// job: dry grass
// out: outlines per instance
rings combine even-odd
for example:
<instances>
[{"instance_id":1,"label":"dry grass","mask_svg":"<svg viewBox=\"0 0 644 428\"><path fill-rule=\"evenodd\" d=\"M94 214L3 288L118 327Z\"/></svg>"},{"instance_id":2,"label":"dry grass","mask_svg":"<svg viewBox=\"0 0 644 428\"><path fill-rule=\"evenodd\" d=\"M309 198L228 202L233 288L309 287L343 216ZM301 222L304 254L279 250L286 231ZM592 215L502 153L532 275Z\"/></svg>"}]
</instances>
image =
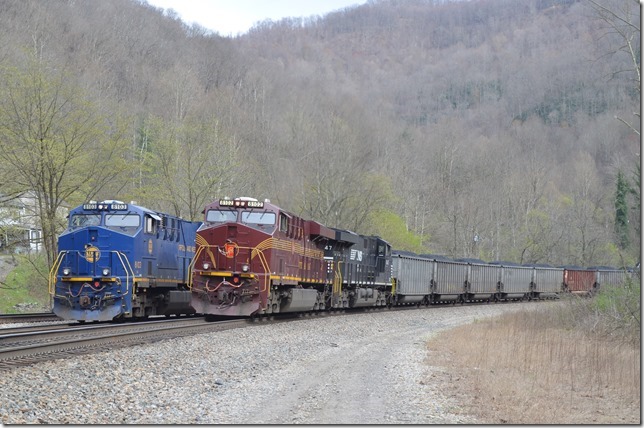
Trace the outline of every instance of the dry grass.
<instances>
[{"instance_id":1,"label":"dry grass","mask_svg":"<svg viewBox=\"0 0 644 428\"><path fill-rule=\"evenodd\" d=\"M534 310L506 315L500 318L478 322L445 332L428 343L430 366L439 367L449 378L447 395L455 397L462 406L457 412L474 416L482 423L541 424L640 424L640 348L623 341L610 341L585 333L580 329L558 329L558 319L566 302L536 305Z\"/></svg>"}]
</instances>

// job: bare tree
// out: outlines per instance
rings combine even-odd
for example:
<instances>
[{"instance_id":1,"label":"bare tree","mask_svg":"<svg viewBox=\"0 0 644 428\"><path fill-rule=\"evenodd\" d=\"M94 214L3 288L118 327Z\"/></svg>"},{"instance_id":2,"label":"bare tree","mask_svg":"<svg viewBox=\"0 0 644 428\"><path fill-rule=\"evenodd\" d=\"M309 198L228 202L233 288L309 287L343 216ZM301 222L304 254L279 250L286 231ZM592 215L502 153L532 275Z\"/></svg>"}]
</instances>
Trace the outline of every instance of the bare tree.
<instances>
[{"instance_id":1,"label":"bare tree","mask_svg":"<svg viewBox=\"0 0 644 428\"><path fill-rule=\"evenodd\" d=\"M0 160L3 164L2 170L6 173L11 171L12 181L3 183L15 189L29 190L35 192L37 204L36 211L42 228L43 240L49 266L53 261L57 243L57 234L62 226L59 210L63 205L99 191L107 183L118 178L126 167L123 155L126 150L122 130L107 118L98 113L94 107L73 84L70 76L49 67L43 62L34 59L26 69L4 69L0 83Z\"/></svg>"},{"instance_id":2,"label":"bare tree","mask_svg":"<svg viewBox=\"0 0 644 428\"><path fill-rule=\"evenodd\" d=\"M629 65L612 69L612 77L626 72L632 82L632 88L638 93L636 109L640 108L641 84L641 57L640 34L640 4L638 0L620 0L616 1L608 0L604 1L594 0L589 0L590 7L595 11L597 17L604 25L602 37L608 38L609 49L603 56L610 57L621 55L627 55ZM635 134L640 135L640 129L638 129L640 114L639 110L635 110L632 114L638 118L636 123L618 116L615 118L628 126Z\"/></svg>"},{"instance_id":3,"label":"bare tree","mask_svg":"<svg viewBox=\"0 0 644 428\"><path fill-rule=\"evenodd\" d=\"M378 174L370 173L369 166L370 151L357 136L355 131L341 116L331 113L321 120L321 125L314 130L318 139L316 147L309 146L296 162L300 167L303 180L301 203L302 212L307 216L334 227L350 228L360 232L370 212L375 207L382 207L387 201L390 193L387 185Z\"/></svg>"},{"instance_id":4,"label":"bare tree","mask_svg":"<svg viewBox=\"0 0 644 428\"><path fill-rule=\"evenodd\" d=\"M158 174L157 179L140 189L152 206L170 205L175 215L195 220L201 220L203 207L214 198L232 190L237 191L244 188L243 180L248 164L243 164L239 143L232 137L223 132L217 120L213 118L209 120L187 120L179 125L156 123L156 133L151 138L151 148L150 169Z\"/></svg>"}]
</instances>

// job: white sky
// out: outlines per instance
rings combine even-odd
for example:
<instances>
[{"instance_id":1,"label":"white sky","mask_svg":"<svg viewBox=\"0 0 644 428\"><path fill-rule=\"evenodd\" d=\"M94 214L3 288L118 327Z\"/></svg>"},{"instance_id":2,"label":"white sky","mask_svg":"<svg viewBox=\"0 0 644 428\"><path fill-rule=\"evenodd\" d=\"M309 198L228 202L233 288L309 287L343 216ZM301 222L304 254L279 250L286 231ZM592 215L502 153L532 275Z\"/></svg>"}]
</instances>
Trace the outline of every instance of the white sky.
<instances>
[{"instance_id":1,"label":"white sky","mask_svg":"<svg viewBox=\"0 0 644 428\"><path fill-rule=\"evenodd\" d=\"M148 4L165 9L174 9L183 21L188 24L197 23L206 28L217 32L222 36L234 36L248 31L256 22L268 19L276 21L286 17L309 17L313 15L323 16L327 13L355 5L366 3L367 0L146 0Z\"/></svg>"}]
</instances>

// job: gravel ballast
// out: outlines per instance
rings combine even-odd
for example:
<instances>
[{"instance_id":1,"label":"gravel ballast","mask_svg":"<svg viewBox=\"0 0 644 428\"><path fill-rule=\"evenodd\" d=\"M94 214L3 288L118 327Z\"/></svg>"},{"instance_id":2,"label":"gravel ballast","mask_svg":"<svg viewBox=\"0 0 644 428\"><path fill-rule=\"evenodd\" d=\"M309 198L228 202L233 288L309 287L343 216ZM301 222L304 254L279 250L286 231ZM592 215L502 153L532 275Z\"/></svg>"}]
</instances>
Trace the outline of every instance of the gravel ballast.
<instances>
[{"instance_id":1,"label":"gravel ballast","mask_svg":"<svg viewBox=\"0 0 644 428\"><path fill-rule=\"evenodd\" d=\"M454 411L460 407L454 397L443 396L440 383L432 382L445 376L431 376L437 369L427 359L426 341L440 331L476 320L533 307L534 303L442 307L401 311L385 311L343 316L318 316L280 324L258 324L248 328L200 335L42 363L5 372L0 375L0 422L4 424L46 423L53 424L294 424L434 424L477 423Z\"/></svg>"}]
</instances>

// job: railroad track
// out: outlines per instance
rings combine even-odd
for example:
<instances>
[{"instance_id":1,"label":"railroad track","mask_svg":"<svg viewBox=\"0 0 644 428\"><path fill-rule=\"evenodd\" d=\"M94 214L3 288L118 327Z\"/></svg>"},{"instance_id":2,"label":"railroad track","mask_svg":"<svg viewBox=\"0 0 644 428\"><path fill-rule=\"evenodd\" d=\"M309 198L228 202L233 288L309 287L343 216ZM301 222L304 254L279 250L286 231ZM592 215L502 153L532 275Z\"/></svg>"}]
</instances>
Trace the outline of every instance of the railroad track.
<instances>
[{"instance_id":1,"label":"railroad track","mask_svg":"<svg viewBox=\"0 0 644 428\"><path fill-rule=\"evenodd\" d=\"M276 323L293 321L321 316L346 316L374 311L417 310L418 304L403 307L391 308L387 307L331 310L327 312L297 314L293 313L272 315L255 318L217 320L212 318L177 318L154 320L133 323L59 324L0 329L0 372L19 366L29 365L39 362L143 344L174 338L204 333L249 327L258 323ZM442 306L448 308L453 305L437 305L437 309ZM465 303L465 305L477 305L482 303Z\"/></svg>"},{"instance_id":2,"label":"railroad track","mask_svg":"<svg viewBox=\"0 0 644 428\"><path fill-rule=\"evenodd\" d=\"M23 366L45 361L63 358L149 343L174 338L210 332L249 327L257 324L286 322L313 317L319 314L289 314L251 319L246 318L240 319L208 320L202 317L194 318L179 318L152 320L133 323L108 323L86 324L75 323L38 326L28 326L0 329L0 372ZM349 315L352 311L338 310L318 315L327 316L338 316Z\"/></svg>"},{"instance_id":3,"label":"railroad track","mask_svg":"<svg viewBox=\"0 0 644 428\"><path fill-rule=\"evenodd\" d=\"M201 318L195 319L174 319L128 324L107 324L84 326L80 325L68 326L61 328L49 328L54 326L49 326L39 331L5 333L0 330L0 372L19 366L29 365L34 363L84 354L149 343L161 340L217 331L246 327L252 324L247 320L234 320L215 322L207 322Z\"/></svg>"},{"instance_id":4,"label":"railroad track","mask_svg":"<svg viewBox=\"0 0 644 428\"><path fill-rule=\"evenodd\" d=\"M39 322L53 321L62 320L53 313L30 313L28 314L0 314L0 324L11 323Z\"/></svg>"},{"instance_id":5,"label":"railroad track","mask_svg":"<svg viewBox=\"0 0 644 428\"><path fill-rule=\"evenodd\" d=\"M81 326L73 321L68 324L60 323L55 324L37 323L40 325L33 325L14 327L0 327L0 337L7 335L16 334L20 334L36 332L41 332L51 330L70 328ZM0 343L0 349L2 346Z\"/></svg>"}]
</instances>

